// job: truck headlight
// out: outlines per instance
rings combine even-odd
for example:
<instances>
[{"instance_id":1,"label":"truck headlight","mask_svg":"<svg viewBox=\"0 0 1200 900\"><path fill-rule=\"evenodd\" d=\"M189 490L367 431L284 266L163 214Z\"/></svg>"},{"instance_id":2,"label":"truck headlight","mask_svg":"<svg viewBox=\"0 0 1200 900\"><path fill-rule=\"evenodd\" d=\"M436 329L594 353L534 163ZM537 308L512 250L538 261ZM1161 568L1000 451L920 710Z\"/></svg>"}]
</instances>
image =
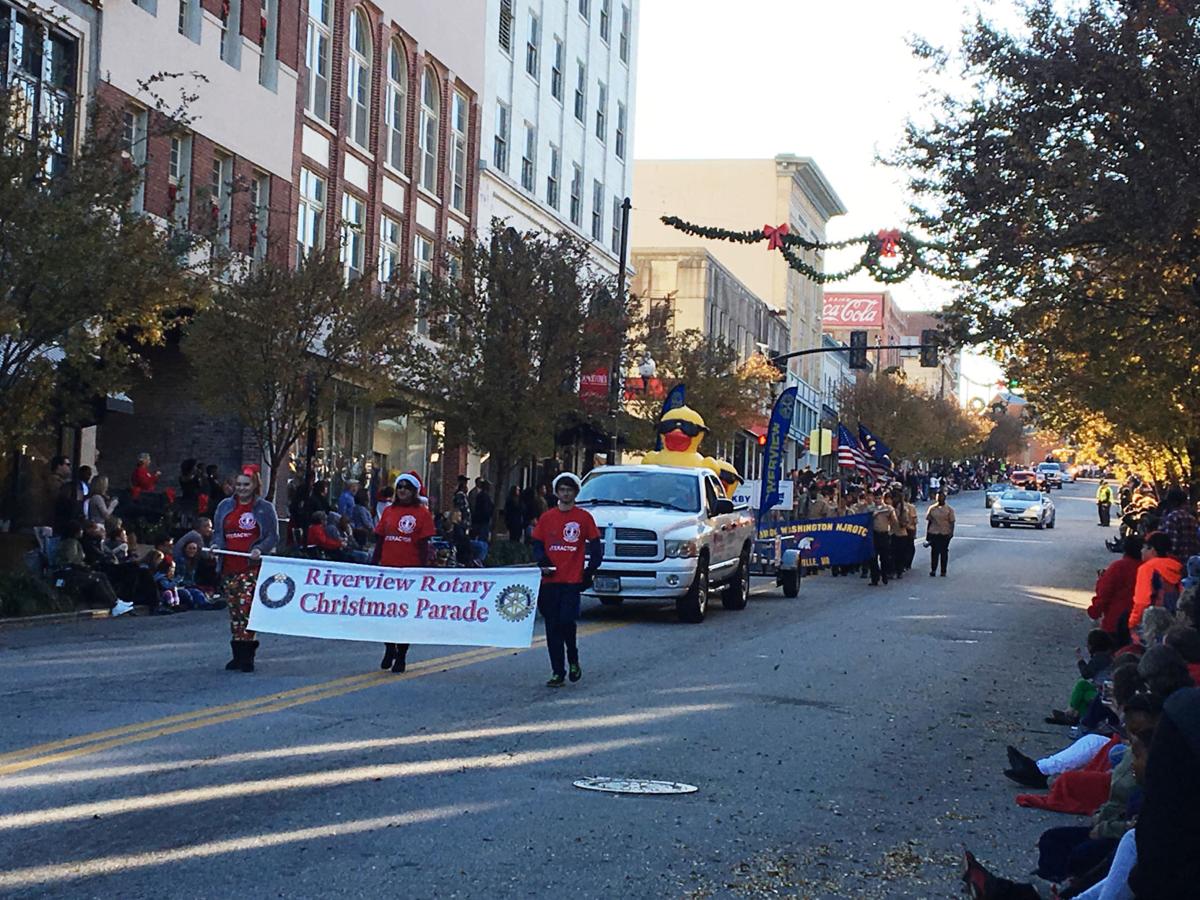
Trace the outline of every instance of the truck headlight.
<instances>
[{"instance_id":1,"label":"truck headlight","mask_svg":"<svg viewBox=\"0 0 1200 900\"><path fill-rule=\"evenodd\" d=\"M694 558L698 556L700 551L700 544L698 540L694 539L688 539L686 540L665 540L664 545L665 556L668 558Z\"/></svg>"}]
</instances>

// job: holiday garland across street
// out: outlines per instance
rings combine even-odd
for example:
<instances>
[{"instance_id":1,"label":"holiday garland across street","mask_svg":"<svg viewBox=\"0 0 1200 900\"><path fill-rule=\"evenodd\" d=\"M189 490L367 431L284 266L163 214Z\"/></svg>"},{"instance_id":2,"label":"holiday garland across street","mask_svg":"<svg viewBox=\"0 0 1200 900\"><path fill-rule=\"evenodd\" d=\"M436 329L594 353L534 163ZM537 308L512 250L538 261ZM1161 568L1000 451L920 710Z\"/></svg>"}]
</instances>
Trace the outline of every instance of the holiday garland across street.
<instances>
[{"instance_id":1,"label":"holiday garland across street","mask_svg":"<svg viewBox=\"0 0 1200 900\"><path fill-rule=\"evenodd\" d=\"M793 269L820 284L843 281L864 271L878 282L889 284L900 283L917 271L927 272L941 278L962 278L961 269L944 260L945 249L940 245L920 240L907 232L896 230L882 230L877 233L834 242L811 241L792 233L786 223L751 231L734 231L722 228L697 225L673 216L663 216L661 220L667 225L690 235L709 239L751 244L766 240L768 250L779 250ZM846 249L863 244L864 250L855 265L841 272L826 273L805 262L798 251L825 251ZM943 254L943 261L934 261L932 255Z\"/></svg>"}]
</instances>

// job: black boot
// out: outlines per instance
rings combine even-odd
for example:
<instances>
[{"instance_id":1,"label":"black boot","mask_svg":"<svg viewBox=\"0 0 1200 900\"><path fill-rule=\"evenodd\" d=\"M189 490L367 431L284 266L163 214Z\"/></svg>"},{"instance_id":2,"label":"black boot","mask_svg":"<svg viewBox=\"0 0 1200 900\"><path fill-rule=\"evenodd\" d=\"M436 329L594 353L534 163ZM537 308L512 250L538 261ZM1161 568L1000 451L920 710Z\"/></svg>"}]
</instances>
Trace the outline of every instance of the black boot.
<instances>
[{"instance_id":1,"label":"black boot","mask_svg":"<svg viewBox=\"0 0 1200 900\"><path fill-rule=\"evenodd\" d=\"M397 645L393 643L385 643L385 653L379 667L384 670L391 668L395 660L397 652Z\"/></svg>"},{"instance_id":2,"label":"black boot","mask_svg":"<svg viewBox=\"0 0 1200 900\"><path fill-rule=\"evenodd\" d=\"M243 644L241 664L240 668L242 672L253 672L255 655L259 645L258 640L240 642Z\"/></svg>"},{"instance_id":3,"label":"black boot","mask_svg":"<svg viewBox=\"0 0 1200 900\"><path fill-rule=\"evenodd\" d=\"M232 639L230 643L232 655L231 660L225 664L225 669L230 671L239 669L241 665L241 656L239 649L242 643Z\"/></svg>"},{"instance_id":4,"label":"black boot","mask_svg":"<svg viewBox=\"0 0 1200 900\"><path fill-rule=\"evenodd\" d=\"M392 645L396 648L394 661L391 666L392 673L403 673L406 669L406 656L410 645L405 643Z\"/></svg>"}]
</instances>

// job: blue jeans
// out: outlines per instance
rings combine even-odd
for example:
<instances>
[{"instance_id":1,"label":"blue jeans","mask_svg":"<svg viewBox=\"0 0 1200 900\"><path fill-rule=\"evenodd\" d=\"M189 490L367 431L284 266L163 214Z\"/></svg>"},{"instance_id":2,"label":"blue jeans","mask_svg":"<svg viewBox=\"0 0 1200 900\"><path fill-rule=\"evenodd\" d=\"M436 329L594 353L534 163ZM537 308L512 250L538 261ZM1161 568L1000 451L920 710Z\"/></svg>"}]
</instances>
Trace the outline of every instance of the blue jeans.
<instances>
[{"instance_id":1,"label":"blue jeans","mask_svg":"<svg viewBox=\"0 0 1200 900\"><path fill-rule=\"evenodd\" d=\"M476 539L470 541L474 554L474 560L478 562L481 566L485 564L489 552L490 546L487 541Z\"/></svg>"}]
</instances>

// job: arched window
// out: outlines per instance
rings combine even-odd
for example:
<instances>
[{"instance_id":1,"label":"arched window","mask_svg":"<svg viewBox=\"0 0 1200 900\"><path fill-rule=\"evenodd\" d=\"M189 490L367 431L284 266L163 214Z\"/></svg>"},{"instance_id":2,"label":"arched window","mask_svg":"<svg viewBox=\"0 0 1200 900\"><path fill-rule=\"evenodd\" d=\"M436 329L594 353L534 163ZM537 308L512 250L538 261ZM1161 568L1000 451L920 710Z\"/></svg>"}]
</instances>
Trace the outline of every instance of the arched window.
<instances>
[{"instance_id":1,"label":"arched window","mask_svg":"<svg viewBox=\"0 0 1200 900\"><path fill-rule=\"evenodd\" d=\"M331 67L332 14L333 0L310 0L306 39L306 55L307 79L305 109L323 121L329 121L329 98Z\"/></svg>"},{"instance_id":2,"label":"arched window","mask_svg":"<svg viewBox=\"0 0 1200 900\"><path fill-rule=\"evenodd\" d=\"M350 17L348 41L349 47L347 81L348 107L348 138L357 145L365 149L368 143L372 45L367 21L361 10L354 10Z\"/></svg>"},{"instance_id":3,"label":"arched window","mask_svg":"<svg viewBox=\"0 0 1200 900\"><path fill-rule=\"evenodd\" d=\"M387 162L397 170L403 170L404 165L406 136L405 131L406 120L407 66L404 48L399 41L393 41L389 48L388 79L385 113L385 122L387 129L387 146L386 150Z\"/></svg>"},{"instance_id":4,"label":"arched window","mask_svg":"<svg viewBox=\"0 0 1200 900\"><path fill-rule=\"evenodd\" d=\"M426 66L422 75L421 110L419 140L421 157L420 164L420 185L426 190L436 195L438 162L438 145L440 110L439 87L437 77L431 67Z\"/></svg>"}]
</instances>

